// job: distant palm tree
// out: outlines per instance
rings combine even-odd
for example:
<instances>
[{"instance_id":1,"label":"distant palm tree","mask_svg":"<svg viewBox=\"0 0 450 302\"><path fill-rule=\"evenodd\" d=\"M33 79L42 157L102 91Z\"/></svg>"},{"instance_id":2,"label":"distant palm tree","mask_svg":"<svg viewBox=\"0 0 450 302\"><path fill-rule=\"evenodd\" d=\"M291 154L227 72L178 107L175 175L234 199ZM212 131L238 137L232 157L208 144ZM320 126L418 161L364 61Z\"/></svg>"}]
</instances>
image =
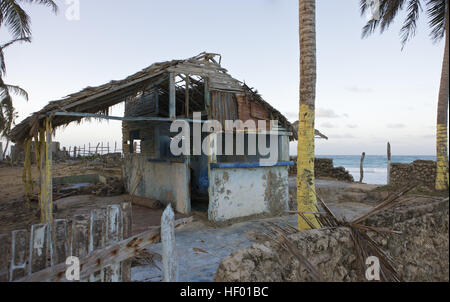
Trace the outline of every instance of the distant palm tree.
<instances>
[{"instance_id":1,"label":"distant palm tree","mask_svg":"<svg viewBox=\"0 0 450 302\"><path fill-rule=\"evenodd\" d=\"M6 72L6 67L4 57L4 49L18 42L30 42L30 38L20 38L11 41L0 46L0 137L3 137L7 139L6 146L3 153L6 154L9 144L9 133L13 125L15 117L16 117L15 112L13 105L11 94L15 94L23 97L28 101L28 95L26 91L18 86L10 85L4 83L3 78Z\"/></svg>"},{"instance_id":2,"label":"distant palm tree","mask_svg":"<svg viewBox=\"0 0 450 302\"><path fill-rule=\"evenodd\" d=\"M30 42L31 30L31 21L29 16L19 4L36 4L50 7L55 14L57 12L58 8L54 1L50 0L0 0L0 29L4 24L9 30L13 36L13 40L0 46L0 137L3 137L7 139L5 154L9 144L9 134L16 116L13 105L11 94L15 94L23 96L28 101L28 95L26 91L19 87L4 83L3 77L6 72L6 67L3 52L5 48L19 41L26 42Z\"/></svg>"},{"instance_id":3,"label":"distant palm tree","mask_svg":"<svg viewBox=\"0 0 450 302\"><path fill-rule=\"evenodd\" d=\"M27 37L31 36L31 21L29 16L22 8L19 3L33 4L37 4L46 6L50 7L55 14L57 12L58 8L54 1L50 0L0 0L0 27L4 25L9 29L14 39Z\"/></svg>"},{"instance_id":4,"label":"distant palm tree","mask_svg":"<svg viewBox=\"0 0 450 302\"><path fill-rule=\"evenodd\" d=\"M388 29L400 11L406 9L407 15L400 32L402 47L416 34L416 24L422 11L422 7L426 7L428 19L428 23L431 30L430 37L435 43L445 37L445 45L441 79L439 94L437 116L437 130L436 141L437 161L436 190L446 190L449 186L449 174L448 151L447 141L448 137L447 133L449 92L449 19L448 0L380 0L378 16L380 18L370 20L364 27L362 33L363 39L371 34L379 27L381 33ZM368 1L361 0L360 5L361 13L364 14L370 9Z\"/></svg>"},{"instance_id":5,"label":"distant palm tree","mask_svg":"<svg viewBox=\"0 0 450 302\"><path fill-rule=\"evenodd\" d=\"M298 129L297 171L297 203L299 212L308 212L307 214L303 214L307 221L302 216L298 215L298 226L300 230L303 230L320 227L315 217L311 212L317 212L317 201L315 193L315 177L314 172L315 144L314 140L315 132L315 104L316 82L316 28L315 23L316 5L315 0L299 0L299 28L300 50L300 107Z\"/></svg>"}]
</instances>

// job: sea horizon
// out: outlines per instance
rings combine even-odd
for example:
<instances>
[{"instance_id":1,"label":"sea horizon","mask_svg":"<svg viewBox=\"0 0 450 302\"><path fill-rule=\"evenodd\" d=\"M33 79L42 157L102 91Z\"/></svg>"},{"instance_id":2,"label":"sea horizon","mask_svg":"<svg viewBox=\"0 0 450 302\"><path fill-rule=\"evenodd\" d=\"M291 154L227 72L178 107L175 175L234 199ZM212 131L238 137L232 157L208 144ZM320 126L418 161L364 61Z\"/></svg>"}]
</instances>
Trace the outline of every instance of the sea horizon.
<instances>
[{"instance_id":1,"label":"sea horizon","mask_svg":"<svg viewBox=\"0 0 450 302\"><path fill-rule=\"evenodd\" d=\"M387 155L378 155L366 154L364 162L364 175L363 182L368 184L387 185ZM359 181L360 175L360 165L361 155L331 155L315 155L319 158L331 158L335 167L344 167L353 176L355 181ZM436 155L392 155L391 160L392 163L410 163L419 160L436 160Z\"/></svg>"}]
</instances>

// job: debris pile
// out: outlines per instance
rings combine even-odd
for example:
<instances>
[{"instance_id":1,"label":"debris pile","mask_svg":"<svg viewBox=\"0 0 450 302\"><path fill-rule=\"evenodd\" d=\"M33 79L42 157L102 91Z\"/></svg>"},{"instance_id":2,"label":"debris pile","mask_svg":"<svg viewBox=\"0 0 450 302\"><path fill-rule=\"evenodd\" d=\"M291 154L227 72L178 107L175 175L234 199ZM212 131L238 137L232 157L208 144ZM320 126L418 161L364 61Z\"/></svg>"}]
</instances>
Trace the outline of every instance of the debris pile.
<instances>
[{"instance_id":1,"label":"debris pile","mask_svg":"<svg viewBox=\"0 0 450 302\"><path fill-rule=\"evenodd\" d=\"M98 196L115 196L119 195L124 194L125 190L124 185L122 179L115 177L110 177L106 176L102 177L102 181L91 183L64 184L54 184L53 187L55 198L55 200L66 197L78 195L90 195L90 194Z\"/></svg>"}]
</instances>

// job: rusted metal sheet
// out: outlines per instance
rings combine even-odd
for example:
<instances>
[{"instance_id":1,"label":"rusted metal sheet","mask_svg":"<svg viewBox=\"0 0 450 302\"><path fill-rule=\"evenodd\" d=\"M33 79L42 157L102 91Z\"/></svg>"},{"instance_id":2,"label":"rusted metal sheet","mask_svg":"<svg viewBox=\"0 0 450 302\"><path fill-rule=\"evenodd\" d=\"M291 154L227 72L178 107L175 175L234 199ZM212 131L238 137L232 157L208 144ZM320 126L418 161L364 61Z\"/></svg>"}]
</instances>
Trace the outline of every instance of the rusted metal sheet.
<instances>
[{"instance_id":1,"label":"rusted metal sheet","mask_svg":"<svg viewBox=\"0 0 450 302\"><path fill-rule=\"evenodd\" d=\"M236 99L234 93L229 92L215 91L211 91L211 115L213 120L217 120L223 125L225 125L225 120L234 120L238 119L238 108Z\"/></svg>"},{"instance_id":2,"label":"rusted metal sheet","mask_svg":"<svg viewBox=\"0 0 450 302\"><path fill-rule=\"evenodd\" d=\"M261 105L255 102L251 102L245 95L236 95L237 102L238 108L238 118L244 122L251 120L255 121L255 126L258 127L258 120L270 120L269 111ZM267 130L270 130L270 123L267 123Z\"/></svg>"}]
</instances>

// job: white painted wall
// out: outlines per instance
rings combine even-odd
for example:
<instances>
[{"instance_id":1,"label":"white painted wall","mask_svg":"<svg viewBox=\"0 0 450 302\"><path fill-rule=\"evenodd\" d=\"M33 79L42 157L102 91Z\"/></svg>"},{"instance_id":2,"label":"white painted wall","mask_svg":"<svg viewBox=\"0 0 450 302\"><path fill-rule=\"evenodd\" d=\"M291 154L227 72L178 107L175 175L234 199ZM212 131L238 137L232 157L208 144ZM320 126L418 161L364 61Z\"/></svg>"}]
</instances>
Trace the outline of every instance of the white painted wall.
<instances>
[{"instance_id":1,"label":"white painted wall","mask_svg":"<svg viewBox=\"0 0 450 302\"><path fill-rule=\"evenodd\" d=\"M277 203L276 206L283 210L288 210L288 167L259 167L257 168L239 168L211 169L210 174L209 203L209 208L208 215L210 221L217 222L225 221L230 219L265 213L271 213L271 203ZM277 181L274 185L274 177Z\"/></svg>"}]
</instances>

